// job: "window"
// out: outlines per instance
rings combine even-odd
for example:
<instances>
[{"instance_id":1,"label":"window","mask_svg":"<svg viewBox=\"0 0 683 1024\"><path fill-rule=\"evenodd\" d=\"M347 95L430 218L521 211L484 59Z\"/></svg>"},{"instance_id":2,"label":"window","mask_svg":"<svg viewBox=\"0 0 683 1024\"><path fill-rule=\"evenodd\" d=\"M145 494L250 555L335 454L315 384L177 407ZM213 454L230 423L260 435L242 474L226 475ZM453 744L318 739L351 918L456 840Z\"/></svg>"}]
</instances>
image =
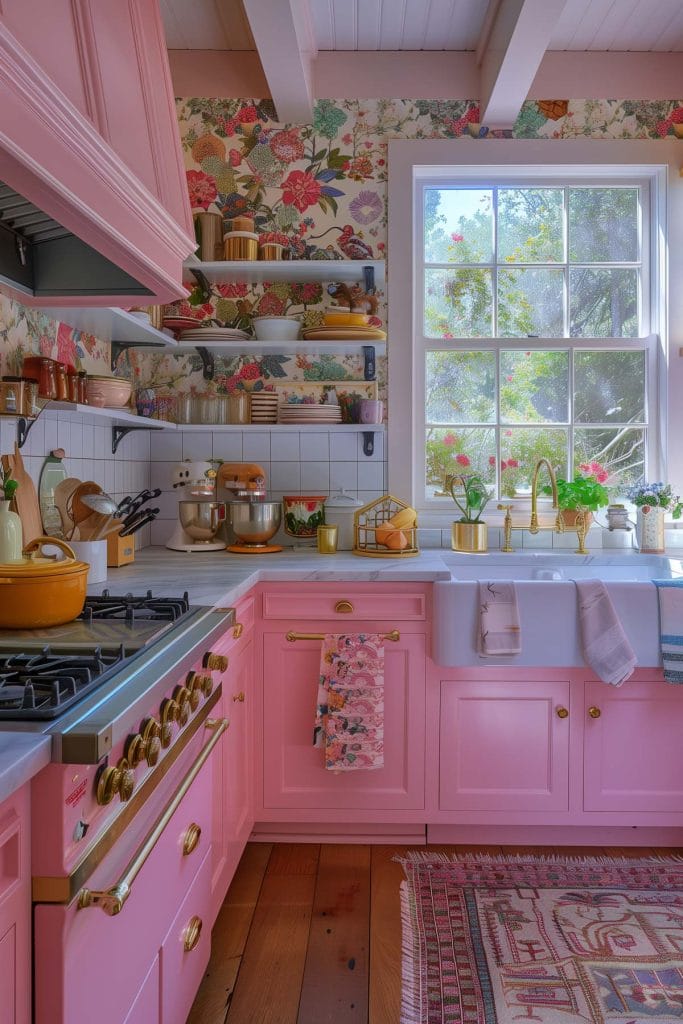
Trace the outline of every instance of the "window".
<instances>
[{"instance_id":1,"label":"window","mask_svg":"<svg viewBox=\"0 0 683 1024\"><path fill-rule=\"evenodd\" d=\"M621 176L574 180L460 179L454 175L448 180L415 179L415 309L418 383L416 424L425 440L418 447L418 475L424 494L423 506L438 507L446 475L464 471L478 471L502 498L528 494L533 467L544 456L568 478L581 464L597 462L609 473L610 483L626 486L647 474L653 440L650 416L657 350L650 320L649 189L647 180Z\"/></svg>"}]
</instances>

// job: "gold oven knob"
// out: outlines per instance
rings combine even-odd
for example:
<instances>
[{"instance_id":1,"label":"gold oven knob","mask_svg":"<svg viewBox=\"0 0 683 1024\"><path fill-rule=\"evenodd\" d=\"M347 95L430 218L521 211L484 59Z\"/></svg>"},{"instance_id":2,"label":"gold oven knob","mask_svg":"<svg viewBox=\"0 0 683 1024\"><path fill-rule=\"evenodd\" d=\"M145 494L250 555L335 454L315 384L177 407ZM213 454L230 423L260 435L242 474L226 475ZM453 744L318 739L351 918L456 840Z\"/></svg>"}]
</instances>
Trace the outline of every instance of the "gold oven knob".
<instances>
[{"instance_id":1,"label":"gold oven knob","mask_svg":"<svg viewBox=\"0 0 683 1024\"><path fill-rule=\"evenodd\" d=\"M184 950L188 952L192 951L198 945L201 935L203 921L196 915L191 918L183 932L183 940Z\"/></svg>"},{"instance_id":2,"label":"gold oven knob","mask_svg":"<svg viewBox=\"0 0 683 1024\"><path fill-rule=\"evenodd\" d=\"M120 800L126 803L132 795L135 787L135 773L125 757L120 759L117 764L117 768L119 772L119 784L118 789Z\"/></svg>"},{"instance_id":3,"label":"gold oven knob","mask_svg":"<svg viewBox=\"0 0 683 1024\"><path fill-rule=\"evenodd\" d=\"M213 687L213 681L210 674L193 672L188 675L186 682L186 686L190 691L191 695L196 694L195 698L198 704L200 693L207 697L211 694Z\"/></svg>"},{"instance_id":4,"label":"gold oven knob","mask_svg":"<svg viewBox=\"0 0 683 1024\"><path fill-rule=\"evenodd\" d=\"M145 759L150 767L154 766L158 761L161 750L161 728L158 722L153 718L148 718L143 722L142 729L142 737L145 749Z\"/></svg>"},{"instance_id":5,"label":"gold oven knob","mask_svg":"<svg viewBox=\"0 0 683 1024\"><path fill-rule=\"evenodd\" d=\"M134 774L126 758L121 758L115 767L109 766L103 769L97 779L96 798L98 805L105 805L109 803L117 792L122 801L127 801L133 793L135 781Z\"/></svg>"},{"instance_id":6,"label":"gold oven knob","mask_svg":"<svg viewBox=\"0 0 683 1024\"><path fill-rule=\"evenodd\" d=\"M177 702L172 698L165 698L162 702L160 708L160 716L162 727L166 723L171 723L179 720L179 708Z\"/></svg>"},{"instance_id":7,"label":"gold oven knob","mask_svg":"<svg viewBox=\"0 0 683 1024\"><path fill-rule=\"evenodd\" d=\"M210 674L201 674L197 676L198 684L205 698L209 697L213 690L213 680Z\"/></svg>"},{"instance_id":8,"label":"gold oven knob","mask_svg":"<svg viewBox=\"0 0 683 1024\"><path fill-rule=\"evenodd\" d=\"M211 671L215 670L224 673L227 669L229 664L229 660L227 656L210 652L206 652L203 658L202 663L202 667Z\"/></svg>"},{"instance_id":9,"label":"gold oven knob","mask_svg":"<svg viewBox=\"0 0 683 1024\"><path fill-rule=\"evenodd\" d=\"M124 755L131 767L136 768L144 758L146 753L146 744L141 734L137 733L128 737L124 749Z\"/></svg>"},{"instance_id":10,"label":"gold oven knob","mask_svg":"<svg viewBox=\"0 0 683 1024\"><path fill-rule=\"evenodd\" d=\"M558 718L562 719L566 719L569 715L569 710L562 706L556 707L556 714Z\"/></svg>"},{"instance_id":11,"label":"gold oven knob","mask_svg":"<svg viewBox=\"0 0 683 1024\"><path fill-rule=\"evenodd\" d=\"M596 719L600 718L601 714L601 709L596 706L592 706L588 708L588 714L592 719Z\"/></svg>"},{"instance_id":12,"label":"gold oven knob","mask_svg":"<svg viewBox=\"0 0 683 1024\"><path fill-rule=\"evenodd\" d=\"M185 688L188 690L190 707L192 712L196 711L199 705L201 696L201 691L197 681L197 673L191 671L187 676L185 684Z\"/></svg>"},{"instance_id":13,"label":"gold oven knob","mask_svg":"<svg viewBox=\"0 0 683 1024\"><path fill-rule=\"evenodd\" d=\"M178 706L178 720L180 725L184 726L187 722L189 718L191 710L190 699L190 692L185 686L177 686L173 692L173 698L176 702Z\"/></svg>"},{"instance_id":14,"label":"gold oven knob","mask_svg":"<svg viewBox=\"0 0 683 1024\"><path fill-rule=\"evenodd\" d=\"M160 746L165 749L169 747L171 743L173 735L173 727L170 721L162 723L160 734Z\"/></svg>"}]
</instances>

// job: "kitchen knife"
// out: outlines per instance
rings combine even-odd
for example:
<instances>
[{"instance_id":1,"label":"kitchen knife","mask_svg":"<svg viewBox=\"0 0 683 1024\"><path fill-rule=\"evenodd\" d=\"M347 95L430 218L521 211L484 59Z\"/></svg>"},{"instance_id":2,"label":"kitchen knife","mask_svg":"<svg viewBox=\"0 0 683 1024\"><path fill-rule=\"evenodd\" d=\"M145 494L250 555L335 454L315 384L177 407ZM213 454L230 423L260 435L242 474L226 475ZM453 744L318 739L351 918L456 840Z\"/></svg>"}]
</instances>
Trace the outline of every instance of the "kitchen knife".
<instances>
[{"instance_id":1,"label":"kitchen knife","mask_svg":"<svg viewBox=\"0 0 683 1024\"><path fill-rule=\"evenodd\" d=\"M134 516L124 521L123 529L121 531L120 536L125 537L137 532L141 527L154 519L160 513L160 507L140 511Z\"/></svg>"},{"instance_id":2,"label":"kitchen knife","mask_svg":"<svg viewBox=\"0 0 683 1024\"><path fill-rule=\"evenodd\" d=\"M156 489L143 491L131 500L130 504L126 507L124 517L124 526L129 525L129 521L140 511L141 507L151 500L161 495L161 489L157 488Z\"/></svg>"}]
</instances>

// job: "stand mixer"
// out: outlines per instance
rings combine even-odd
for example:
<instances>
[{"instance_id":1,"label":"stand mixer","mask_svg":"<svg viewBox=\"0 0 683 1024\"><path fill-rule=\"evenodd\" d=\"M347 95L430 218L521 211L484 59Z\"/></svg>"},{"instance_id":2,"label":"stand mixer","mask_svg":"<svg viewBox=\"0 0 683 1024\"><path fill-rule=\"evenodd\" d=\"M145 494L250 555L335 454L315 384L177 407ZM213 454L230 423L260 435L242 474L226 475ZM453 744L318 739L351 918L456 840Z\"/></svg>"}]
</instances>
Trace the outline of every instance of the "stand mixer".
<instances>
[{"instance_id":1,"label":"stand mixer","mask_svg":"<svg viewBox=\"0 0 683 1024\"><path fill-rule=\"evenodd\" d=\"M226 503L228 521L237 538L237 543L228 545L228 552L255 554L279 552L282 546L268 543L276 533L281 523L282 510L279 502L266 501L265 472L259 464L223 462L219 468L217 481L231 496Z\"/></svg>"},{"instance_id":2,"label":"stand mixer","mask_svg":"<svg viewBox=\"0 0 683 1024\"><path fill-rule=\"evenodd\" d=\"M173 489L179 489L183 496L178 505L179 522L171 538L165 546L172 550L192 552L225 550L225 541L216 540L216 534L225 520L225 503L215 500L217 472L213 462L187 460L174 465L171 478Z\"/></svg>"}]
</instances>

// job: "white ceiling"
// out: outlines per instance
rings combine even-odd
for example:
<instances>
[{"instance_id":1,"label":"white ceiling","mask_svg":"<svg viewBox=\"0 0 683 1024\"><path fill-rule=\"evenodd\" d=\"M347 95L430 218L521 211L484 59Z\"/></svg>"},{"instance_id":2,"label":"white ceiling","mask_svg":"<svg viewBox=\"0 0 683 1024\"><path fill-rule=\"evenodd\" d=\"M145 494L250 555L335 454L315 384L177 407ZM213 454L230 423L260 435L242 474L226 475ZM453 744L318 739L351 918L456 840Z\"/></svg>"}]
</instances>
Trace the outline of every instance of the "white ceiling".
<instances>
[{"instance_id":1,"label":"white ceiling","mask_svg":"<svg viewBox=\"0 0 683 1024\"><path fill-rule=\"evenodd\" d=\"M471 51L476 49L488 6L487 0L308 0L312 32L318 51L438 50ZM672 52L683 50L683 0L568 0L551 37L549 50L598 51L649 51ZM169 49L254 50L254 41L240 0L160 0Z\"/></svg>"}]
</instances>

